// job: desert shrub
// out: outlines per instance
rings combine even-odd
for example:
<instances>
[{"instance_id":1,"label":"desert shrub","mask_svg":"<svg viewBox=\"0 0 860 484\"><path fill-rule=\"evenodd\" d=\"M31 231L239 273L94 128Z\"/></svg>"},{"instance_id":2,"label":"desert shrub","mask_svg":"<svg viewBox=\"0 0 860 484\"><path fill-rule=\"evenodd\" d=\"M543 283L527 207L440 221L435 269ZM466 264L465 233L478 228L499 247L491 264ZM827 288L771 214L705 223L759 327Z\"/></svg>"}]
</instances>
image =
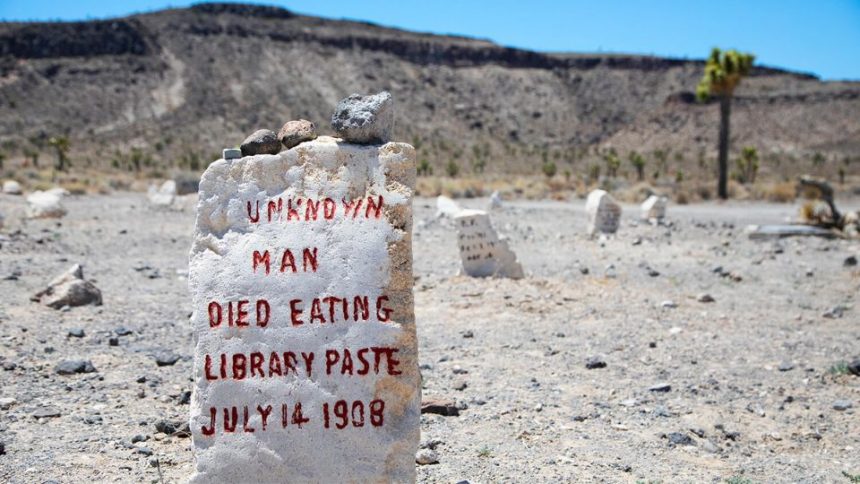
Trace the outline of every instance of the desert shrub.
<instances>
[{"instance_id":1,"label":"desert shrub","mask_svg":"<svg viewBox=\"0 0 860 484\"><path fill-rule=\"evenodd\" d=\"M679 190L678 192L674 194L674 200L677 204L682 205L687 205L690 201L690 196L687 192L683 190Z\"/></svg>"},{"instance_id":2,"label":"desert shrub","mask_svg":"<svg viewBox=\"0 0 860 484\"><path fill-rule=\"evenodd\" d=\"M548 161L549 162L544 162L542 166L542 170L543 174L549 178L551 178L555 176L557 172L557 167L554 162Z\"/></svg>"},{"instance_id":3,"label":"desert shrub","mask_svg":"<svg viewBox=\"0 0 860 484\"><path fill-rule=\"evenodd\" d=\"M754 183L759 167L759 159L757 151L754 147L747 146L742 148L741 156L735 160L736 166L736 171L733 172L733 176L739 183Z\"/></svg>"},{"instance_id":4,"label":"desert shrub","mask_svg":"<svg viewBox=\"0 0 860 484\"><path fill-rule=\"evenodd\" d=\"M420 176L427 176L432 175L433 172L432 167L427 159L421 159L417 167L417 174Z\"/></svg>"},{"instance_id":5,"label":"desert shrub","mask_svg":"<svg viewBox=\"0 0 860 484\"><path fill-rule=\"evenodd\" d=\"M455 161L451 160L446 164L446 173L450 178L456 178L459 173L460 169L458 164Z\"/></svg>"},{"instance_id":6,"label":"desert shrub","mask_svg":"<svg viewBox=\"0 0 860 484\"><path fill-rule=\"evenodd\" d=\"M788 203L794 201L796 194L796 188L794 182L783 182L770 185L763 192L762 197L769 201L781 203Z\"/></svg>"},{"instance_id":7,"label":"desert shrub","mask_svg":"<svg viewBox=\"0 0 860 484\"><path fill-rule=\"evenodd\" d=\"M644 170L646 163L645 157L635 151L631 151L628 157L629 160L636 170L637 174L637 180L641 182L644 180Z\"/></svg>"}]
</instances>

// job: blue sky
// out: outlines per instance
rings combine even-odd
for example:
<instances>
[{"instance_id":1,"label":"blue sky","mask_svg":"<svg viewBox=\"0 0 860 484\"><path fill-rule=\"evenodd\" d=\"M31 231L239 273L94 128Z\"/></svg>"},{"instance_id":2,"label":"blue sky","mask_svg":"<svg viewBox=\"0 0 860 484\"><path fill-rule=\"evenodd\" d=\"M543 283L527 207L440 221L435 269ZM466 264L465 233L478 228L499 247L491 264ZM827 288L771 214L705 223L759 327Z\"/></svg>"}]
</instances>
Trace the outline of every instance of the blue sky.
<instances>
[{"instance_id":1,"label":"blue sky","mask_svg":"<svg viewBox=\"0 0 860 484\"><path fill-rule=\"evenodd\" d=\"M704 58L712 46L745 50L757 54L757 63L817 74L826 79L860 79L860 0L820 0L816 1L774 0L722 1L668 0L641 1L597 0L495 0L491 1L463 0L328 0L305 1L273 0L265 4L280 5L300 13L335 18L357 19L417 31L458 34L489 39L504 45L544 51L597 52L622 52L694 58ZM74 20L117 16L169 7L185 6L196 2L148 0L0 0L0 20Z\"/></svg>"}]
</instances>

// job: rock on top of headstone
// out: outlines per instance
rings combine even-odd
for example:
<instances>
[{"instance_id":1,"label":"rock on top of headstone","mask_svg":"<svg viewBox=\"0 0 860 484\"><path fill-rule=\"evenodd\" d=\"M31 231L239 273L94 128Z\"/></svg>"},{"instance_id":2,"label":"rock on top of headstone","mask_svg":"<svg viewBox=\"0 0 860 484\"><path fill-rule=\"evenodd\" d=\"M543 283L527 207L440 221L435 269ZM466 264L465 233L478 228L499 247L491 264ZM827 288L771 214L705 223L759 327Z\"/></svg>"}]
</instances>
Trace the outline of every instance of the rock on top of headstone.
<instances>
[{"instance_id":1,"label":"rock on top of headstone","mask_svg":"<svg viewBox=\"0 0 860 484\"><path fill-rule=\"evenodd\" d=\"M266 129L260 129L251 134L244 140L240 146L242 156L248 156L264 154L276 154L280 152L281 148L281 144L277 136L273 131Z\"/></svg>"},{"instance_id":2,"label":"rock on top of headstone","mask_svg":"<svg viewBox=\"0 0 860 484\"><path fill-rule=\"evenodd\" d=\"M385 90L377 94L364 96L359 94L353 94L340 101L331 119L331 126L339 136L348 142L359 144L382 144L390 140L394 124L394 113L393 100L391 94Z\"/></svg>"},{"instance_id":3,"label":"rock on top of headstone","mask_svg":"<svg viewBox=\"0 0 860 484\"><path fill-rule=\"evenodd\" d=\"M21 186L17 181L13 180L8 180L3 183L3 188L2 186L3 193L13 195L18 195L22 194L22 190Z\"/></svg>"},{"instance_id":4,"label":"rock on top of headstone","mask_svg":"<svg viewBox=\"0 0 860 484\"><path fill-rule=\"evenodd\" d=\"M67 211L62 202L62 196L50 191L36 191L27 196L27 216L30 218L60 218L66 215Z\"/></svg>"},{"instance_id":5,"label":"rock on top of headstone","mask_svg":"<svg viewBox=\"0 0 860 484\"><path fill-rule=\"evenodd\" d=\"M461 207L452 199L443 195L438 196L436 202L437 208L436 217L446 217L453 218L462 211Z\"/></svg>"},{"instance_id":6,"label":"rock on top of headstone","mask_svg":"<svg viewBox=\"0 0 860 484\"><path fill-rule=\"evenodd\" d=\"M303 142L315 139L317 136L314 123L303 119L286 122L280 130L278 134L278 138L284 147L288 149L292 148Z\"/></svg>"},{"instance_id":7,"label":"rock on top of headstone","mask_svg":"<svg viewBox=\"0 0 860 484\"><path fill-rule=\"evenodd\" d=\"M641 206L641 214L643 219L648 220L661 220L665 218L667 205L668 201L667 197L655 195L651 195Z\"/></svg>"},{"instance_id":8,"label":"rock on top of headstone","mask_svg":"<svg viewBox=\"0 0 860 484\"><path fill-rule=\"evenodd\" d=\"M621 211L621 206L604 190L597 189L590 192L587 198L585 209L588 219L587 234L592 235L597 233L610 234L615 233L619 226Z\"/></svg>"},{"instance_id":9,"label":"rock on top of headstone","mask_svg":"<svg viewBox=\"0 0 860 484\"><path fill-rule=\"evenodd\" d=\"M412 288L412 201L415 183L415 150L409 145L393 142L380 146L360 146L324 136L277 154L214 161L202 176L194 240L190 256L189 279L194 307L192 322L195 334L195 383L190 422L197 468L192 482L415 482L414 455L419 443L420 389Z\"/></svg>"},{"instance_id":10,"label":"rock on top of headstone","mask_svg":"<svg viewBox=\"0 0 860 484\"><path fill-rule=\"evenodd\" d=\"M484 211L467 209L459 212L454 218L458 234L458 242L462 263L463 273L473 277L503 277L518 279L524 277L523 270L514 253L509 247L506 240L500 239L492 225L489 215Z\"/></svg>"}]
</instances>

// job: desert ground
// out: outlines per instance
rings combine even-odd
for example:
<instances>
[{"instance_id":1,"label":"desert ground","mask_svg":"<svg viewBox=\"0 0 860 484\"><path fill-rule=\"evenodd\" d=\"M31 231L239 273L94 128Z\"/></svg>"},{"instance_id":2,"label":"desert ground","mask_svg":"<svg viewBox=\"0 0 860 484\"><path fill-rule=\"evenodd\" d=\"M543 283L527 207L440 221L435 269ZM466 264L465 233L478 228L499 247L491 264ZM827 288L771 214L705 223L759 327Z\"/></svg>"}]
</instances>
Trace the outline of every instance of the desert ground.
<instances>
[{"instance_id":1,"label":"desert ground","mask_svg":"<svg viewBox=\"0 0 860 484\"><path fill-rule=\"evenodd\" d=\"M508 238L528 274L523 280L475 279L460 276L455 231L450 220L436 217L433 198L415 201L414 248L415 302L425 399L448 399L459 407L459 416L421 415L422 447L434 448L440 462L417 467L419 482L848 482L860 472L860 377L851 375L844 364L860 358L860 269L844 261L860 254L858 241L814 238L750 240L744 230L748 223L782 223L797 213L797 205L736 202L668 207L668 225L655 226L638 220L638 207L626 204L618 235L590 240L585 234L584 202L509 202L492 214L495 227ZM0 232L0 481L13 483L82 482L182 482L193 470L191 443L181 428L188 415L193 359L186 266L193 225L193 200L181 210L154 209L142 193L67 197L68 216L58 220L24 220L24 198L0 194L6 225ZM75 262L102 291L104 305L55 310L30 301L30 297ZM54 369L62 360L91 360L96 372L60 376ZM467 207L485 208L486 198L461 201ZM841 208L856 208L860 201L840 201Z\"/></svg>"}]
</instances>

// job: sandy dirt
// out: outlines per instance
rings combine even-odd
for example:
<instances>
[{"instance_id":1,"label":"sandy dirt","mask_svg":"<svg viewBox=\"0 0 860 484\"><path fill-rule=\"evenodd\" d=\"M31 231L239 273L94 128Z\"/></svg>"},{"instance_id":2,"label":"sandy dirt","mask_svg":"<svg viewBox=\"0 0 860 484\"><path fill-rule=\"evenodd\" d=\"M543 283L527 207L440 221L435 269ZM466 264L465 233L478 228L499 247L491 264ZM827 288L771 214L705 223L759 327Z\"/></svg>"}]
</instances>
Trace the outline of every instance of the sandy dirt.
<instances>
[{"instance_id":1,"label":"sandy dirt","mask_svg":"<svg viewBox=\"0 0 860 484\"><path fill-rule=\"evenodd\" d=\"M860 474L860 380L837 366L860 357L860 314L857 307L860 269L842 265L849 255L860 256L859 242L805 238L751 241L743 230L748 223L779 223L796 213L796 206L740 202L669 207L669 227L638 222L639 208L626 205L619 234L604 240L586 238L583 202L510 202L493 214L494 226L509 238L528 275L521 281L458 277L459 259L452 222L435 217L435 200L419 199L415 205L415 294L425 398L453 399L461 409L459 416L422 415L422 445L435 448L440 463L417 467L420 482L717 482L734 478L736 482L850 482L844 473ZM189 438L157 431L157 422L181 425L188 417L187 393L192 387L191 307L186 278L194 210L156 211L141 194L68 197L69 215L61 220L23 221L24 199L0 194L0 210L7 217L0 244L0 399L15 399L0 408L0 482L182 482L192 471ZM83 264L85 273L103 292L104 304L59 311L31 302L29 298L75 262ZM54 367L67 359L90 359L97 372L63 376ZM157 366L155 356L166 351L182 356L173 366ZM602 359L606 367L586 369L590 357ZM487 200L469 200L464 205L482 209ZM702 292L714 297L712 303L697 301ZM75 328L84 330L84 337L68 336Z\"/></svg>"}]
</instances>

